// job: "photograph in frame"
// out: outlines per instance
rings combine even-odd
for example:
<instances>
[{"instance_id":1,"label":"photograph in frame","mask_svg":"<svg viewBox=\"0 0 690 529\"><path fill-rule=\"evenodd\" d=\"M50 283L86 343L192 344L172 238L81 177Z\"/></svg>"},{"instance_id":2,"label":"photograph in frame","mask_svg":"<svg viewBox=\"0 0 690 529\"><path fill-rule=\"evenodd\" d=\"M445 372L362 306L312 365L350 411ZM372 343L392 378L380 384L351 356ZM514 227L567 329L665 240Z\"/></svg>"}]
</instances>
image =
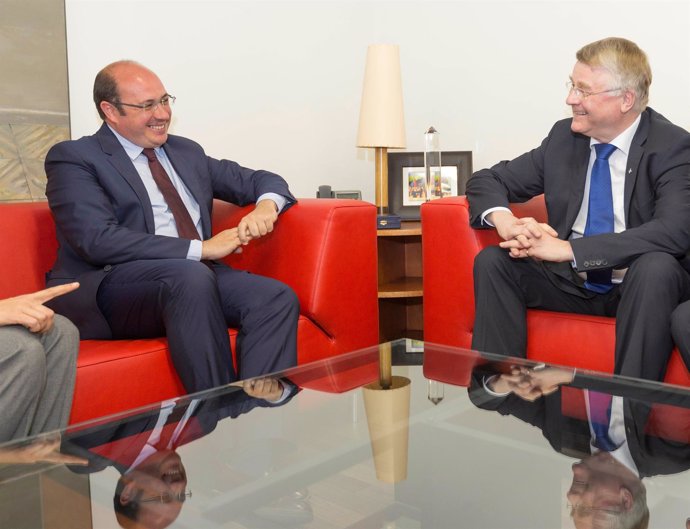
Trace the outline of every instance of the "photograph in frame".
<instances>
[{"instance_id":1,"label":"photograph in frame","mask_svg":"<svg viewBox=\"0 0 690 529\"><path fill-rule=\"evenodd\" d=\"M404 220L420 220L420 215L419 207L426 201L426 192L424 158L424 152L406 152L392 153L388 152L388 164L389 212L393 215L398 215ZM434 184L431 190L431 199L464 194L467 181L472 172L472 151L448 151L441 153L441 169L432 167L433 180Z\"/></svg>"}]
</instances>

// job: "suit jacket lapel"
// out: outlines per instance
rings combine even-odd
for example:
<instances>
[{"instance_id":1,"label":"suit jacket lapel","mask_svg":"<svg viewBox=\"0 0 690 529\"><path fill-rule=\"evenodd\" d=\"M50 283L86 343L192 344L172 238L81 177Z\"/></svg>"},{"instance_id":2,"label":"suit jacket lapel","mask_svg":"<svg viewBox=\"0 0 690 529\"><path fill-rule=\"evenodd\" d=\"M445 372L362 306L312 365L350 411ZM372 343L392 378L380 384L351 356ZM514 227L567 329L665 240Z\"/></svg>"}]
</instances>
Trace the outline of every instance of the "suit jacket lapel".
<instances>
[{"instance_id":1,"label":"suit jacket lapel","mask_svg":"<svg viewBox=\"0 0 690 529\"><path fill-rule=\"evenodd\" d=\"M124 149L105 123L104 123L96 134L101 147L105 154L109 155L109 162L135 192L141 203L146 226L149 233L155 234L155 225L153 215L153 211L148 194L142 180Z\"/></svg>"},{"instance_id":2,"label":"suit jacket lapel","mask_svg":"<svg viewBox=\"0 0 690 529\"><path fill-rule=\"evenodd\" d=\"M193 167L185 156L167 143L162 146L175 170L199 205L202 224L202 230L205 237L210 237L211 233L211 223L210 212L206 204L200 184Z\"/></svg>"},{"instance_id":3,"label":"suit jacket lapel","mask_svg":"<svg viewBox=\"0 0 690 529\"><path fill-rule=\"evenodd\" d=\"M566 216L566 229L570 232L580 210L582 202L586 197L584 195L587 171L590 157L590 140L587 136L577 135L575 148L573 152L573 158L570 164L570 196ZM564 235L569 236L569 232Z\"/></svg>"},{"instance_id":4,"label":"suit jacket lapel","mask_svg":"<svg viewBox=\"0 0 690 529\"><path fill-rule=\"evenodd\" d=\"M629 221L630 205L638 174L639 165L644 152L644 145L646 142L649 130L649 112L646 111L642 113L639 125L631 143L630 150L627 162L624 189L624 209L626 226L629 226Z\"/></svg>"}]
</instances>

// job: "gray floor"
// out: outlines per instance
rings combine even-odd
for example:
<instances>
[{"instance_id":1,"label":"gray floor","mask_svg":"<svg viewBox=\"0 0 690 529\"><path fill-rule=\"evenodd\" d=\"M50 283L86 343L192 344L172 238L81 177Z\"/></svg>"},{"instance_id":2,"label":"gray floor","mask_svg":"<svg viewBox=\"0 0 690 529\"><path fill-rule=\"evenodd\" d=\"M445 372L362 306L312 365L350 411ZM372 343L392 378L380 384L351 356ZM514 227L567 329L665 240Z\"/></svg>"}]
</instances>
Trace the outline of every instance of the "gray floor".
<instances>
[{"instance_id":1,"label":"gray floor","mask_svg":"<svg viewBox=\"0 0 690 529\"><path fill-rule=\"evenodd\" d=\"M56 142L69 137L68 91L64 7L64 0L0 0L0 69L2 76L0 87L0 201L15 200L45 200L45 178L43 162L47 150Z\"/></svg>"}]
</instances>

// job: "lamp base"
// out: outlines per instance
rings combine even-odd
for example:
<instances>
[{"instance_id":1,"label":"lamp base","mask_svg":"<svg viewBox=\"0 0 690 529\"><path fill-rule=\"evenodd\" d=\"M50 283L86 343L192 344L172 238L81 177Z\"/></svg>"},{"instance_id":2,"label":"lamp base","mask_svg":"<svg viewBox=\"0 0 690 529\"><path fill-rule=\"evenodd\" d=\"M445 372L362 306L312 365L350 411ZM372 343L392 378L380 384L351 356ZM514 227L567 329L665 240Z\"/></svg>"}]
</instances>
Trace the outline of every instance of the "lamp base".
<instances>
[{"instance_id":1,"label":"lamp base","mask_svg":"<svg viewBox=\"0 0 690 529\"><path fill-rule=\"evenodd\" d=\"M379 214L377 217L377 229L399 229L401 226L401 217L397 215Z\"/></svg>"}]
</instances>

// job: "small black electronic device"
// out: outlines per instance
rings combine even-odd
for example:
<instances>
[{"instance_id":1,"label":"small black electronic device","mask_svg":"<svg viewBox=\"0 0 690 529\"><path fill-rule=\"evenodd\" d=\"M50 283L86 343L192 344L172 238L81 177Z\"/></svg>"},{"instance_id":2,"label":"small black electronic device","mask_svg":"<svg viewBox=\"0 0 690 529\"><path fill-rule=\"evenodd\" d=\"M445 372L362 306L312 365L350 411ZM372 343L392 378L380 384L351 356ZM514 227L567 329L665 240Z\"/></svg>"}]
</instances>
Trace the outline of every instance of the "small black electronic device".
<instances>
[{"instance_id":1,"label":"small black electronic device","mask_svg":"<svg viewBox=\"0 0 690 529\"><path fill-rule=\"evenodd\" d=\"M327 185L321 185L318 189L316 196L318 198L327 198L350 199L354 199L361 200L361 191L357 190L332 190L331 186Z\"/></svg>"}]
</instances>

